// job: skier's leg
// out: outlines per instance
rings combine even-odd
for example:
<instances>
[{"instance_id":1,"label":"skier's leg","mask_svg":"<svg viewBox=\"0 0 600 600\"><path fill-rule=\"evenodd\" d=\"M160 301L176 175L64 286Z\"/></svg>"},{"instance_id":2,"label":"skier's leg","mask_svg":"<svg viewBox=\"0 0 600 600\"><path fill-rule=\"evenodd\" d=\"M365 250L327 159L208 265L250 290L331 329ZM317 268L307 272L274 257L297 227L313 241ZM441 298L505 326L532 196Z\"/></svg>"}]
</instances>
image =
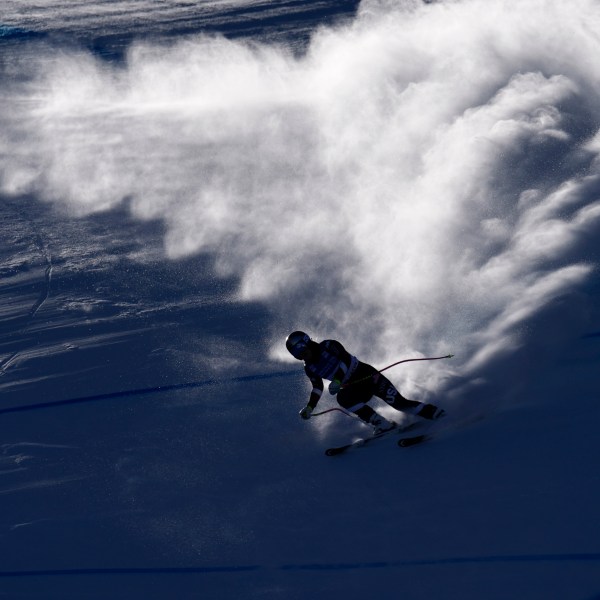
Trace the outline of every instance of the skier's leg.
<instances>
[{"instance_id":1,"label":"skier's leg","mask_svg":"<svg viewBox=\"0 0 600 600\"><path fill-rule=\"evenodd\" d=\"M443 410L431 404L405 399L390 381L383 375L379 373L376 377L375 385L376 387L375 395L384 400L395 409L401 411L413 414L429 420L436 419L444 414Z\"/></svg>"},{"instance_id":2,"label":"skier's leg","mask_svg":"<svg viewBox=\"0 0 600 600\"><path fill-rule=\"evenodd\" d=\"M340 391L336 397L339 405L350 412L355 414L366 423L369 423L374 414L376 414L374 410L365 403L372 397L370 396L366 399L359 393L352 393L352 391L359 391L348 388Z\"/></svg>"},{"instance_id":3,"label":"skier's leg","mask_svg":"<svg viewBox=\"0 0 600 600\"><path fill-rule=\"evenodd\" d=\"M372 398L374 390L373 379L368 375L371 375L370 370L364 369L360 369L360 373L356 377L355 383L351 383L348 387L342 389L337 395L337 400L340 405L347 410L355 414L366 423L374 426L375 434L394 428L395 424L389 421L374 411L367 403ZM361 365L361 367L367 367L368 365Z\"/></svg>"},{"instance_id":4,"label":"skier's leg","mask_svg":"<svg viewBox=\"0 0 600 600\"><path fill-rule=\"evenodd\" d=\"M371 407L364 403L360 403L352 406L346 406L342 403L344 399L340 402L339 393L338 396L338 403L345 408L356 415L364 422L373 426L374 428L374 434L385 432L397 426L397 424L389 421L384 417L374 411Z\"/></svg>"}]
</instances>

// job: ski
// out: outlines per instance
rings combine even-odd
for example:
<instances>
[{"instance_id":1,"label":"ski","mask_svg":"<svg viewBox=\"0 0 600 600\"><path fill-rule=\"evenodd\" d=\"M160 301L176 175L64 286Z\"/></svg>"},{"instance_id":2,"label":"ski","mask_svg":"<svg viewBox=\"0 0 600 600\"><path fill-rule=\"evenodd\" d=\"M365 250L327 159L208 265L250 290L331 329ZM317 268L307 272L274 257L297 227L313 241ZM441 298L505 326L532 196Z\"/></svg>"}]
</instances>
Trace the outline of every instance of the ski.
<instances>
[{"instance_id":1,"label":"ski","mask_svg":"<svg viewBox=\"0 0 600 600\"><path fill-rule=\"evenodd\" d=\"M398 426L379 434L364 438L359 439L347 444L341 446L328 448L324 451L327 456L334 456L345 452L351 449L358 448L365 446L376 440L380 439L394 433L401 434L412 430L422 424L418 422L417 423L413 423L407 426Z\"/></svg>"}]
</instances>

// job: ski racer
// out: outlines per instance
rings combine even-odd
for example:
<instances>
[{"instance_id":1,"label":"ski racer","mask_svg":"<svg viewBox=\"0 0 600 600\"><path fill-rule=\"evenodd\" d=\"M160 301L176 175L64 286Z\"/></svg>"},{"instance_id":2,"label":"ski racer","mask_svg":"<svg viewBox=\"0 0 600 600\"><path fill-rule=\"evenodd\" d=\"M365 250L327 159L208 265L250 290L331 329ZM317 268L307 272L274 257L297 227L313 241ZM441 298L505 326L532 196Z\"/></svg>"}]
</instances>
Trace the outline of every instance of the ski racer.
<instances>
[{"instance_id":1,"label":"ski racer","mask_svg":"<svg viewBox=\"0 0 600 600\"><path fill-rule=\"evenodd\" d=\"M304 331L294 331L286 338L286 347L293 357L304 362L304 369L313 386L308 403L299 413L303 419L309 419L321 396L324 388L323 379L331 381L328 387L329 393L335 396L339 405L345 409L355 414L363 421L374 426L374 434L377 435L397 426L374 411L367 403L376 395L396 410L416 415L425 419L432 420L441 417L444 413L443 409L431 404L405 399L385 376L370 365L360 361L346 350L338 340L325 340L319 343L313 341Z\"/></svg>"}]
</instances>

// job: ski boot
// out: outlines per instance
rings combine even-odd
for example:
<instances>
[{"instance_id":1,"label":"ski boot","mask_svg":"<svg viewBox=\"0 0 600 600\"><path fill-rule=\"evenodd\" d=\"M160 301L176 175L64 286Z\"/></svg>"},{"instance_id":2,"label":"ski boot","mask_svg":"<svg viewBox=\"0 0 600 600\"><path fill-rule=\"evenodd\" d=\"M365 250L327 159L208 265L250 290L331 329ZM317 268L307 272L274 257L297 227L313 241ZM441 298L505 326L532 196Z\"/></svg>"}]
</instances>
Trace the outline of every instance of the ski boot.
<instances>
[{"instance_id":1,"label":"ski boot","mask_svg":"<svg viewBox=\"0 0 600 600\"><path fill-rule=\"evenodd\" d=\"M417 410L416 415L425 419L430 420L434 420L438 419L442 417L446 414L444 410L431 404L422 404L422 407Z\"/></svg>"},{"instance_id":2,"label":"ski boot","mask_svg":"<svg viewBox=\"0 0 600 600\"><path fill-rule=\"evenodd\" d=\"M369 423L374 426L373 436L376 436L395 428L397 424L389 421L380 415L375 413L370 417Z\"/></svg>"}]
</instances>

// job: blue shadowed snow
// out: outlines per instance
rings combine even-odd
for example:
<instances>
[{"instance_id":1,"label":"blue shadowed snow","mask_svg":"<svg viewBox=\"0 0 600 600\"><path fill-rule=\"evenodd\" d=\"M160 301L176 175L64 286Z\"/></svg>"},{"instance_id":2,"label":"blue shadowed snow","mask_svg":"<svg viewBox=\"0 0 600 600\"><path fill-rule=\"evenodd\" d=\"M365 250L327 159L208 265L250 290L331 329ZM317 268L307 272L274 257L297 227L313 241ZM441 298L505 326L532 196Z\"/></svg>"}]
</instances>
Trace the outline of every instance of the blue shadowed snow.
<instances>
[{"instance_id":1,"label":"blue shadowed snow","mask_svg":"<svg viewBox=\"0 0 600 600\"><path fill-rule=\"evenodd\" d=\"M429 2L285 2L75 1L67 3L6 0L3 5L0 136L0 593L9 598L312 598L593 600L600 592L600 495L598 417L600 302L600 134L599 7L591 0L557 4L550 0ZM394 436L336 457L325 457L324 450L368 434L366 427L336 411L303 422L298 415L311 389L299 362L286 355L284 337L296 328L341 340L352 353L380 368L402 359L453 354L452 360L401 364L385 372L407 397L439 403L448 413L439 435L421 446L399 449ZM326 392L318 409L337 406Z\"/></svg>"}]
</instances>

